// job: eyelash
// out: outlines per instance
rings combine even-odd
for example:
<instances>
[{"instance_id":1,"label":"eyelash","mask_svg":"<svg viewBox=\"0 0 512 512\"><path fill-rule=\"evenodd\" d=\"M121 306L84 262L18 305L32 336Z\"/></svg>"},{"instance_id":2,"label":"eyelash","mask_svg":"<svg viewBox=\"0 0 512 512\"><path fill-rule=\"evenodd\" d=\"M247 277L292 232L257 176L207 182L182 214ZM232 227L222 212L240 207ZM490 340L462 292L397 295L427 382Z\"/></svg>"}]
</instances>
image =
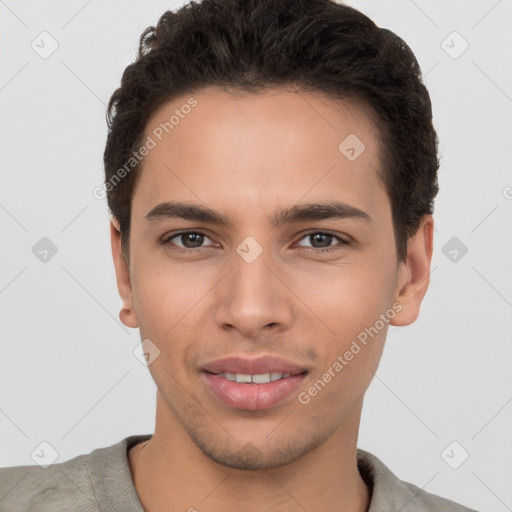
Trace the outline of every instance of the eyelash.
<instances>
[{"instance_id":1,"label":"eyelash","mask_svg":"<svg viewBox=\"0 0 512 512\"><path fill-rule=\"evenodd\" d=\"M351 242L344 239L334 233L327 231L312 231L303 235L303 236L299 241L309 236L317 234L326 235L330 236L339 240L341 246L337 245L326 248L302 247L303 249L307 249L324 254L340 249L341 247L351 245ZM182 235L189 234L198 234L209 238L208 234L199 230L189 230L187 231L182 231L166 237L161 240L162 245L166 245L170 243L172 239L176 238ZM174 251L186 254L197 253L199 249L205 248L203 247L199 247L194 249L182 248L177 246L170 249Z\"/></svg>"}]
</instances>

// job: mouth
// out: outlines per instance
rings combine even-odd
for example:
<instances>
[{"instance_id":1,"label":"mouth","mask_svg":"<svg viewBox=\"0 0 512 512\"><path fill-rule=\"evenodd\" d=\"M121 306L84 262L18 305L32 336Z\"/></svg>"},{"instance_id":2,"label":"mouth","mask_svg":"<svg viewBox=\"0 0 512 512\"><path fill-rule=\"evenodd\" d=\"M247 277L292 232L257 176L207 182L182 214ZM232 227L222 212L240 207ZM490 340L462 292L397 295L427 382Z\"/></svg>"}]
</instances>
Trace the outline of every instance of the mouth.
<instances>
[{"instance_id":1,"label":"mouth","mask_svg":"<svg viewBox=\"0 0 512 512\"><path fill-rule=\"evenodd\" d=\"M215 399L225 406L236 409L253 410L261 410L273 407L287 398L300 386L309 371L304 367L276 357L267 356L252 360L236 357L222 359L207 364L201 369L204 383Z\"/></svg>"},{"instance_id":2,"label":"mouth","mask_svg":"<svg viewBox=\"0 0 512 512\"><path fill-rule=\"evenodd\" d=\"M222 373L214 374L233 382L251 384L263 384L279 380L288 378L292 375L291 373L271 372L264 373L251 375L252 374L233 373Z\"/></svg>"}]
</instances>

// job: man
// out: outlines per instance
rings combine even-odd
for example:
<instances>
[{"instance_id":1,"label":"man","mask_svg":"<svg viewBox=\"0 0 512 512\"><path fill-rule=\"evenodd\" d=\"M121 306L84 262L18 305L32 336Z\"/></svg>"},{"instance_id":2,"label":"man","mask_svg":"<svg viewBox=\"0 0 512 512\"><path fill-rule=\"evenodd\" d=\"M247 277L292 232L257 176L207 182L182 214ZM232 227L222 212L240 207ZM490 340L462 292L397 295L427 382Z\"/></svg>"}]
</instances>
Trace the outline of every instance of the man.
<instances>
[{"instance_id":1,"label":"man","mask_svg":"<svg viewBox=\"0 0 512 512\"><path fill-rule=\"evenodd\" d=\"M2 510L243 511L466 511L471 510L399 480L377 457L356 447L363 399L381 358L388 325L403 326L415 322L429 284L433 236L433 203L438 190L437 136L432 124L431 103L415 58L405 43L354 9L328 0L206 0L168 13L142 34L138 59L126 69L108 107L109 133L104 156L114 264L123 308L119 316L126 326L139 328L148 366L158 388L155 433L128 437L117 444L44 469L26 466L0 470Z\"/></svg>"}]
</instances>

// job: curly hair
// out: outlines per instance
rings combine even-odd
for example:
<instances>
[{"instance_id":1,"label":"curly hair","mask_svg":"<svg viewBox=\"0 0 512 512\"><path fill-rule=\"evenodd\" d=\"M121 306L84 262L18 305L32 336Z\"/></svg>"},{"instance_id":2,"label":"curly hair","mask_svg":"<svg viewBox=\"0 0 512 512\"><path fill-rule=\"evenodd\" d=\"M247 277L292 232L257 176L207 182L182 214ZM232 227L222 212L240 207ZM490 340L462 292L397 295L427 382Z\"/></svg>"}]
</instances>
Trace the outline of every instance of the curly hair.
<instances>
[{"instance_id":1,"label":"curly hair","mask_svg":"<svg viewBox=\"0 0 512 512\"><path fill-rule=\"evenodd\" d=\"M420 67L412 51L402 39L390 30L378 27L372 20L356 9L330 0L204 0L199 3L193 1L177 10L163 12L155 27L147 27L140 36L138 55L124 71L120 85L111 96L106 113L108 133L104 154L105 184L110 212L119 222L124 257L128 260L132 194L143 163L139 161L120 181L118 172L142 143L148 118L165 102L209 86L217 86L226 90L258 93L271 87L292 86L304 91L319 92L333 98L362 101L374 115L380 137L380 153L381 177L391 205L398 261L406 259L408 238L416 233L423 215L433 213L434 200L438 192L437 172L439 167L437 135L433 126L431 101L423 81Z\"/></svg>"}]
</instances>

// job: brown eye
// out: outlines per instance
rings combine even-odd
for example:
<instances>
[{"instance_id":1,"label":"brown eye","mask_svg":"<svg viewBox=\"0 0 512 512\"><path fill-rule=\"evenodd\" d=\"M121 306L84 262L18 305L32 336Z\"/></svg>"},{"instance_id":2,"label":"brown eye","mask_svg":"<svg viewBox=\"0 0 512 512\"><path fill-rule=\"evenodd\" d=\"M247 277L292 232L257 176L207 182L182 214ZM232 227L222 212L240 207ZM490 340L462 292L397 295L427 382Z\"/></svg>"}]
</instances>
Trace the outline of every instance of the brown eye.
<instances>
[{"instance_id":1,"label":"brown eye","mask_svg":"<svg viewBox=\"0 0 512 512\"><path fill-rule=\"evenodd\" d=\"M332 233L326 232L312 232L305 235L301 240L309 240L312 245L310 246L301 246L304 247L313 249L317 249L321 252L326 252L340 248L340 246L347 245L350 243L349 241L344 239L339 236ZM338 242L333 245L333 241Z\"/></svg>"},{"instance_id":2,"label":"brown eye","mask_svg":"<svg viewBox=\"0 0 512 512\"><path fill-rule=\"evenodd\" d=\"M210 238L204 233L197 231L188 231L174 234L170 236L166 237L162 240L162 244L167 245L173 245L177 246L176 249L178 251L191 252L197 252L193 249L200 249L207 246L202 245L205 240ZM174 251L175 248L171 247Z\"/></svg>"}]
</instances>

